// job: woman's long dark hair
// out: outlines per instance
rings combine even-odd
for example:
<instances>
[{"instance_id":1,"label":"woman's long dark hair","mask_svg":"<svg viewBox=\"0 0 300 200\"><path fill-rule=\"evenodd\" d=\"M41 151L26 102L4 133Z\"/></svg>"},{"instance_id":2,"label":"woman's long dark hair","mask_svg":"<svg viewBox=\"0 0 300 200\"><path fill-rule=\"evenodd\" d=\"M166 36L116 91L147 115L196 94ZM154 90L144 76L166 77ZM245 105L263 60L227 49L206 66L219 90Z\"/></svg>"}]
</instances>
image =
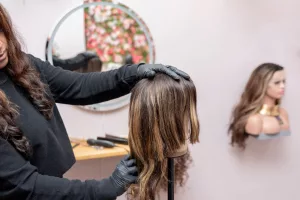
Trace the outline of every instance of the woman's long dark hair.
<instances>
[{"instance_id":1,"label":"woman's long dark hair","mask_svg":"<svg viewBox=\"0 0 300 200\"><path fill-rule=\"evenodd\" d=\"M40 79L39 74L32 64L27 56L22 51L20 42L17 39L15 31L13 29L11 20L7 12L4 7L0 3L0 27L7 41L7 49L9 61L8 65L4 68L17 85L24 89L27 93L31 102L35 105L42 115L44 115L46 119L50 119L52 115L54 103L51 99L49 99L46 93L46 86ZM10 102L3 91L0 90L0 136L8 141L22 154L26 157L31 156L31 148L28 140L22 133L19 129L16 124L16 120L18 113L17 106Z\"/></svg>"}]
</instances>

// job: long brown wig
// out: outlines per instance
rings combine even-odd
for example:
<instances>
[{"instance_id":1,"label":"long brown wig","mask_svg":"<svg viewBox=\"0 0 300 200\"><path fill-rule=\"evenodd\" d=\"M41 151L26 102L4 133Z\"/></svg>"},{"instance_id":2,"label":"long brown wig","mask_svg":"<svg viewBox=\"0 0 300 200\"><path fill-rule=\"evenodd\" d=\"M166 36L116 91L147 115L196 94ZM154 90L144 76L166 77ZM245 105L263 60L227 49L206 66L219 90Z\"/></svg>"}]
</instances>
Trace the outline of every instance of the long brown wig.
<instances>
[{"instance_id":1,"label":"long brown wig","mask_svg":"<svg viewBox=\"0 0 300 200\"><path fill-rule=\"evenodd\" d=\"M137 183L130 187L128 198L133 199L145 200L154 199L158 195L159 189L167 189L167 156L178 149L188 141L193 144L199 141L199 124L197 112L197 99L196 88L191 80L180 79L180 81L176 81L169 77L163 74L157 74L152 80L146 79L139 81L132 90L129 112L129 144L132 157L136 159L139 175ZM189 152L185 155L175 159L175 185L183 186L187 176L187 169L191 159Z\"/></svg>"},{"instance_id":2,"label":"long brown wig","mask_svg":"<svg viewBox=\"0 0 300 200\"><path fill-rule=\"evenodd\" d=\"M232 114L231 121L229 126L228 133L231 134L231 145L233 146L236 144L243 149L245 148L245 142L248 136L249 135L245 132L245 128L248 118L259 111L263 104L263 100L265 96L267 91L268 85L275 72L280 71L284 69L283 67L273 63L263 63L256 68L252 73L246 85L244 90L238 103L234 108ZM280 100L277 100L276 104L280 104Z\"/></svg>"},{"instance_id":3,"label":"long brown wig","mask_svg":"<svg viewBox=\"0 0 300 200\"><path fill-rule=\"evenodd\" d=\"M37 108L46 119L51 119L54 102L49 97L45 90L46 86L39 78L39 74L26 55L21 49L21 45L17 38L17 35L13 28L11 20L5 8L0 3L0 28L7 41L7 48L9 63L1 70L5 70L8 74L19 87L23 88L28 95L30 100ZM5 139L11 143L21 154L27 157L31 156L31 148L28 140L19 129L16 124L16 119L18 116L18 107L8 100L4 92L0 89L0 137Z\"/></svg>"}]
</instances>

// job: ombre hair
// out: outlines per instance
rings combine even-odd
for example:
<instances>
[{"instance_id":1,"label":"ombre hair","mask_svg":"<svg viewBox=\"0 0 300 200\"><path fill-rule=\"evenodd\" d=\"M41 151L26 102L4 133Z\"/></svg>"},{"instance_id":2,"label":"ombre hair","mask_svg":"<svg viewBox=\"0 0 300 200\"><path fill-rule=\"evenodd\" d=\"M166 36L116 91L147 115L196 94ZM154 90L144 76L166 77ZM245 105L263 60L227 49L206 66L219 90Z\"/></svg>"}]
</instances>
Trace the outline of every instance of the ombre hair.
<instances>
[{"instance_id":1,"label":"ombre hair","mask_svg":"<svg viewBox=\"0 0 300 200\"><path fill-rule=\"evenodd\" d=\"M129 112L129 144L132 157L136 159L137 163L138 173L139 173L137 183L132 185L129 190L129 197L132 199L146 200L155 198L160 189L167 189L167 157L184 145L189 141L192 144L199 142L199 131L200 127L197 112L197 99L196 88L191 80L186 80L182 78L178 81L174 80L168 76L163 74L158 74L152 79L144 79L138 82L132 90ZM185 155L175 159L175 185L183 186L187 177L187 169L191 159L189 151Z\"/></svg>"},{"instance_id":2,"label":"ombre hair","mask_svg":"<svg viewBox=\"0 0 300 200\"><path fill-rule=\"evenodd\" d=\"M261 108L263 104L263 100L267 92L268 85L273 76L275 72L280 71L284 69L283 67L273 63L263 63L256 68L252 73L248 81L244 90L238 103L234 108L232 114L231 121L229 126L228 133L231 134L231 145L233 146L236 144L243 149L245 148L245 142L248 136L249 135L245 132L245 128L248 118L252 115L258 112ZM277 106L281 103L279 98L276 102Z\"/></svg>"}]
</instances>

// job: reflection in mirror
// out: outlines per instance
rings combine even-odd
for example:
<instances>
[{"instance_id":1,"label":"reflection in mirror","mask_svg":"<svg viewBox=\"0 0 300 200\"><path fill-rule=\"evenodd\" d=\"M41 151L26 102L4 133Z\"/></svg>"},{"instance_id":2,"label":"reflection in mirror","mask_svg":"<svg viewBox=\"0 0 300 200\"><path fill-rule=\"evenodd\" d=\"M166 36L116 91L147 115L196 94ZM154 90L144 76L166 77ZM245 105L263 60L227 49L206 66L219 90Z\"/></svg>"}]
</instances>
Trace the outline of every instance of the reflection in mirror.
<instances>
[{"instance_id":1,"label":"reflection in mirror","mask_svg":"<svg viewBox=\"0 0 300 200\"><path fill-rule=\"evenodd\" d=\"M67 70L76 71L82 73L106 71L116 69L126 64L149 63L154 63L155 57L155 51L152 37L149 30L146 25L136 13L121 3L114 3L111 1L98 1L96 2L88 2L72 9L65 14L58 22L51 33L46 42L46 59L55 66L63 68ZM129 94L122 97L102 103L85 106L79 106L89 110L100 111L105 111L117 109L128 104L130 95Z\"/></svg>"}]
</instances>

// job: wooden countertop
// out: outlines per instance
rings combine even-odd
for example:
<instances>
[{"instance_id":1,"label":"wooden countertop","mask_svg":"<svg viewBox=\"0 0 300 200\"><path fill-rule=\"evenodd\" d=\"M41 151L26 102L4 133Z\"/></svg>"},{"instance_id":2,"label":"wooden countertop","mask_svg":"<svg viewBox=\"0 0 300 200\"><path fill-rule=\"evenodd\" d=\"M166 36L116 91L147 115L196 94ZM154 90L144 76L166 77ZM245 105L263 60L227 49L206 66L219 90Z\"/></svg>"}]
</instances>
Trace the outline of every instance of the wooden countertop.
<instances>
[{"instance_id":1,"label":"wooden countertop","mask_svg":"<svg viewBox=\"0 0 300 200\"><path fill-rule=\"evenodd\" d=\"M120 156L124 156L128 154L129 150L129 146L127 145L116 144L117 146L118 147L110 148L97 148L90 146L89 146L83 141L81 141L78 146L77 146L74 148L73 149L74 154L77 161L84 160L95 159L113 157ZM71 145L74 146L74 145L79 142L73 142L71 138Z\"/></svg>"}]
</instances>

